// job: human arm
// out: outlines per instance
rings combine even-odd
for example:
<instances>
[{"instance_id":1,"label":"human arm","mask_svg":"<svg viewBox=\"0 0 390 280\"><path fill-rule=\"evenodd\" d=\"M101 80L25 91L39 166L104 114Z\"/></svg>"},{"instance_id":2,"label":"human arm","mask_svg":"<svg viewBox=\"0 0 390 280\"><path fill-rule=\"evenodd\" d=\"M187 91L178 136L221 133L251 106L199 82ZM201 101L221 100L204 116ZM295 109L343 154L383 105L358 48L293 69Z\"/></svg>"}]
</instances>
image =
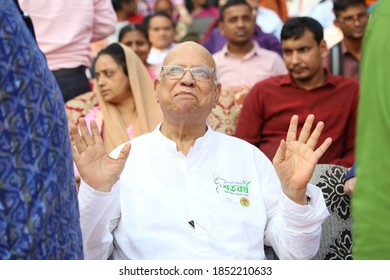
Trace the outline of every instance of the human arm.
<instances>
[{"instance_id":1,"label":"human arm","mask_svg":"<svg viewBox=\"0 0 390 280\"><path fill-rule=\"evenodd\" d=\"M191 26L192 24L192 18L184 3L184 0L183 2L177 1L178 2L175 7L180 16L180 20L187 24L187 25Z\"/></svg>"},{"instance_id":2,"label":"human arm","mask_svg":"<svg viewBox=\"0 0 390 280\"><path fill-rule=\"evenodd\" d=\"M286 139L286 141L282 140L279 148L273 160L274 166L282 187L282 192L277 203L273 200L268 207L269 220L265 234L265 244L273 247L280 259L309 259L313 257L317 251L319 247L321 232L321 224L328 215L328 212L321 191L316 187L309 184L311 178L318 160L327 149L331 143L331 139L328 137L320 147L314 150L323 127L323 123L319 122L311 134L311 130L314 120L314 115L309 115L298 138L297 136L298 116L292 116ZM310 198L310 204L307 198L309 194Z\"/></svg>"},{"instance_id":3,"label":"human arm","mask_svg":"<svg viewBox=\"0 0 390 280\"><path fill-rule=\"evenodd\" d=\"M94 0L93 15L92 38L91 42L98 41L104 39L115 32L116 25L117 21L117 17L112 5L112 2L108 0Z\"/></svg>"},{"instance_id":4,"label":"human arm","mask_svg":"<svg viewBox=\"0 0 390 280\"><path fill-rule=\"evenodd\" d=\"M350 102L344 103L347 104L343 108L345 111L346 120L343 126L343 131L339 133L343 140L341 149L339 157L331 161L330 164L340 165L348 168L352 166L355 161L355 152L357 117L358 100L359 88L359 84L356 82L356 86L350 89Z\"/></svg>"},{"instance_id":5,"label":"human arm","mask_svg":"<svg viewBox=\"0 0 390 280\"><path fill-rule=\"evenodd\" d=\"M257 97L259 93L258 87L255 85L249 92L245 100L241 111L236 129L235 136L248 142L258 147L260 146L263 124L264 126L263 112L263 108Z\"/></svg>"},{"instance_id":6,"label":"human arm","mask_svg":"<svg viewBox=\"0 0 390 280\"><path fill-rule=\"evenodd\" d=\"M120 200L119 196L120 192L120 182L117 182L113 187L111 192L104 192L96 191L82 180L81 179L80 189L78 194L78 198L80 217L80 223L83 243L84 257L85 259L96 260L100 259L105 260L109 258L113 251L113 232L119 222L121 214L120 211Z\"/></svg>"},{"instance_id":7,"label":"human arm","mask_svg":"<svg viewBox=\"0 0 390 280\"><path fill-rule=\"evenodd\" d=\"M347 173L346 175L344 189L344 193L350 197L352 196L356 183L356 177L355 170L356 166L355 163Z\"/></svg>"},{"instance_id":8,"label":"human arm","mask_svg":"<svg viewBox=\"0 0 390 280\"><path fill-rule=\"evenodd\" d=\"M291 119L289 128L287 134L286 140L282 140L273 160L274 166L280 180L283 192L293 201L303 205L307 204L306 189L314 171L316 165L321 156L322 156L332 143L332 138L327 138L316 150L315 148L322 130L324 126L324 122L318 122L312 133L311 131L314 121L314 115L308 115L301 132L298 137L298 116L294 115Z\"/></svg>"},{"instance_id":9,"label":"human arm","mask_svg":"<svg viewBox=\"0 0 390 280\"><path fill-rule=\"evenodd\" d=\"M317 186L309 184L307 188L307 193L311 196L310 204L306 205L297 204L292 201L285 195L281 193L276 201L273 201L274 212L270 214L265 232L265 237L264 244L272 247L279 259L283 260L290 259L300 259L305 260L312 259L317 253L320 246L321 234L321 227L323 222L329 215L322 192Z\"/></svg>"},{"instance_id":10,"label":"human arm","mask_svg":"<svg viewBox=\"0 0 390 280\"><path fill-rule=\"evenodd\" d=\"M78 196L80 213L80 221L83 240L84 253L86 259L107 259L110 255L113 249L113 239L112 232L117 226L120 216L119 196L120 182L118 182L119 176L123 169L130 150L130 144L124 144L123 147L119 147L109 155L106 153L102 138L94 120L90 123L90 133L84 118L79 119L79 131L75 125L71 125L72 152L74 161L80 173L82 179Z\"/></svg>"}]
</instances>

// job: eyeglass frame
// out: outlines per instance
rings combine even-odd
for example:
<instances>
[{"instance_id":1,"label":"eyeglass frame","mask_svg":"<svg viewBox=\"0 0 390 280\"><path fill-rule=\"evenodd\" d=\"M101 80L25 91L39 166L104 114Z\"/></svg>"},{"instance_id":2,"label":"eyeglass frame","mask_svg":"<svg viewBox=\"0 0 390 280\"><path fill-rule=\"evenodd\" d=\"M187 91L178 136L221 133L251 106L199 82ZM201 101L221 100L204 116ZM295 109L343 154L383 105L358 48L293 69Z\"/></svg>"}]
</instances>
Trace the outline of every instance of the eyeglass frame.
<instances>
[{"instance_id":1,"label":"eyeglass frame","mask_svg":"<svg viewBox=\"0 0 390 280\"><path fill-rule=\"evenodd\" d=\"M357 19L360 23L361 22L364 20L368 20L369 16L369 13L367 12L363 12L355 15L352 15L340 18L339 21L344 24L351 24L355 22Z\"/></svg>"},{"instance_id":2,"label":"eyeglass frame","mask_svg":"<svg viewBox=\"0 0 390 280\"><path fill-rule=\"evenodd\" d=\"M170 77L170 79L174 80L178 80L182 79L187 71L190 71L193 78L197 81L208 81L212 80L211 76L210 79L197 79L192 72L194 68L203 68L210 69L211 71L210 75L211 75L216 72L216 69L212 67L206 66L195 66L190 68L177 65L166 65L161 67L160 76L161 77L165 76L167 75L163 75L164 70L169 67L177 67L183 69L184 69L183 75L180 77L174 78L176 77ZM217 78L215 74L214 77L214 81L217 81Z\"/></svg>"}]
</instances>

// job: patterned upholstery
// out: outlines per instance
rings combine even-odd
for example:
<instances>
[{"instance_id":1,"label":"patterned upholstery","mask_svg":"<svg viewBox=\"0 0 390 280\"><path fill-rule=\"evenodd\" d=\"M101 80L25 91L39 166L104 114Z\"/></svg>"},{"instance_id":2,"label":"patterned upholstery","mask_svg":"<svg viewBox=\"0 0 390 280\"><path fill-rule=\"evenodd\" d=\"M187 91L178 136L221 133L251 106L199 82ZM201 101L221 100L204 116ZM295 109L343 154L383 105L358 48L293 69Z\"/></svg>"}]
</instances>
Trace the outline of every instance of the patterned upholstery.
<instances>
[{"instance_id":1,"label":"patterned upholstery","mask_svg":"<svg viewBox=\"0 0 390 280\"><path fill-rule=\"evenodd\" d=\"M82 94L70 100L65 103L65 108L68 121L68 125L73 124L77 124L80 117L84 117L89 111L90 110L98 104L97 98L95 93L93 92L88 92L83 94Z\"/></svg>"},{"instance_id":2,"label":"patterned upholstery","mask_svg":"<svg viewBox=\"0 0 390 280\"><path fill-rule=\"evenodd\" d=\"M249 92L251 87L247 86L243 86L235 88L222 89L221 95L217 105L212 111L209 116L207 121L213 130L221 132L230 135L234 135L238 121L239 115L241 111L245 98Z\"/></svg>"},{"instance_id":3,"label":"patterned upholstery","mask_svg":"<svg viewBox=\"0 0 390 280\"><path fill-rule=\"evenodd\" d=\"M322 232L320 248L314 259L337 260L352 260L352 220L350 210L350 198L343 192L344 180L347 170L347 168L341 166L326 164L318 164L311 180L311 183L316 185L322 190L330 215L324 222L322 226Z\"/></svg>"}]
</instances>

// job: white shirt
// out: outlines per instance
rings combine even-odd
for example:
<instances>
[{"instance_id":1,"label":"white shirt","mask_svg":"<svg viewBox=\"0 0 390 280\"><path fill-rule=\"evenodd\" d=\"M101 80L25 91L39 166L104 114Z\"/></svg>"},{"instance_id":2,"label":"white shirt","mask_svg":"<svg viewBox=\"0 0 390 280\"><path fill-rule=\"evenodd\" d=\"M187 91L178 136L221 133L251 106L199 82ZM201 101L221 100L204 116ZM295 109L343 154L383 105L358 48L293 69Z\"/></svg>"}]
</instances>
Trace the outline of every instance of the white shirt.
<instances>
[{"instance_id":1,"label":"white shirt","mask_svg":"<svg viewBox=\"0 0 390 280\"><path fill-rule=\"evenodd\" d=\"M158 49L154 47L151 47L151 49L147 58L147 63L153 65L162 65L163 63L163 61L171 49L175 47L177 45L176 43L172 43L168 48L164 49Z\"/></svg>"},{"instance_id":2,"label":"white shirt","mask_svg":"<svg viewBox=\"0 0 390 280\"><path fill-rule=\"evenodd\" d=\"M242 140L213 131L209 128L205 135L197 140L187 156L177 151L175 143L161 134L159 127L152 132L133 139L131 151L120 179L109 193L98 192L82 182L79 194L79 201L85 259L107 259L111 254L113 259L264 259L264 243L272 246L281 259L310 258L314 256L319 246L322 222L329 215L322 194L318 187L308 185L308 191L312 198L310 205L299 205L291 201L282 193L279 181L271 162L254 146ZM117 156L123 145L113 151L113 156ZM189 221L194 221L194 227L190 225Z\"/></svg>"},{"instance_id":3,"label":"white shirt","mask_svg":"<svg viewBox=\"0 0 390 280\"><path fill-rule=\"evenodd\" d=\"M335 19L335 15L333 11L333 1L329 0L327 0L314 6L311 10L309 16L317 20L322 25L324 30L332 26Z\"/></svg>"},{"instance_id":4,"label":"white shirt","mask_svg":"<svg viewBox=\"0 0 390 280\"><path fill-rule=\"evenodd\" d=\"M283 22L277 13L271 9L269 9L265 7L258 7L258 11L256 19L256 23L261 27L262 31L273 34L280 42L281 39L281 31L283 26Z\"/></svg>"}]
</instances>

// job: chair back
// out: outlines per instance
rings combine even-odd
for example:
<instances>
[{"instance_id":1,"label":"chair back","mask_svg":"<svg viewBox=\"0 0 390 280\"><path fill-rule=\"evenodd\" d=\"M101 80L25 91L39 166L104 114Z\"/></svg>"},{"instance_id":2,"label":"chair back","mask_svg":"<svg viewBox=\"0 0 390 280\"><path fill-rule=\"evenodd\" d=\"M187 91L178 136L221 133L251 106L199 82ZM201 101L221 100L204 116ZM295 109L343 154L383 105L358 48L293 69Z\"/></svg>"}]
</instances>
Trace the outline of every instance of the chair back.
<instances>
[{"instance_id":1,"label":"chair back","mask_svg":"<svg viewBox=\"0 0 390 280\"><path fill-rule=\"evenodd\" d=\"M352 221L350 209L350 199L344 192L345 176L348 170L347 168L340 166L328 164L318 164L316 167L310 182L320 188L323 193L330 216L326 219L322 225L322 231L320 247L314 259L333 260L352 260Z\"/></svg>"}]
</instances>

